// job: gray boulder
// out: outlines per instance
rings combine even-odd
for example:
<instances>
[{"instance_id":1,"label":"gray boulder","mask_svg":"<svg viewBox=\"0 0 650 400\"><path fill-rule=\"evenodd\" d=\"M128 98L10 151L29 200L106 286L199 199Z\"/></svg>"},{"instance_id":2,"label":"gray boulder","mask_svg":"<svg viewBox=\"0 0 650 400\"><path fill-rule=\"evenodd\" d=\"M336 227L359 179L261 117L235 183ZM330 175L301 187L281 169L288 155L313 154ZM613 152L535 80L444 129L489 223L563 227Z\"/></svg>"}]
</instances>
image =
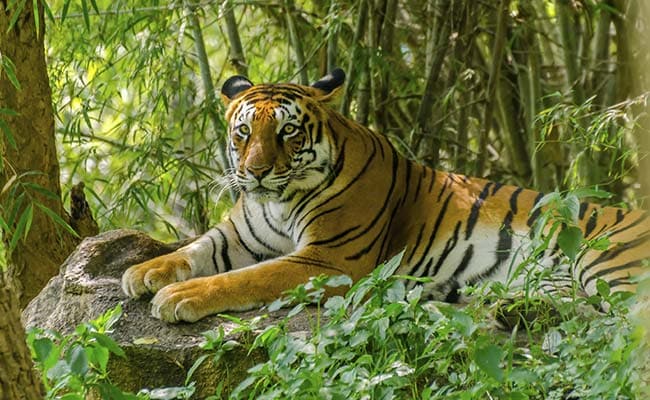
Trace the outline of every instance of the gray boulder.
<instances>
[{"instance_id":1,"label":"gray boulder","mask_svg":"<svg viewBox=\"0 0 650 400\"><path fill-rule=\"evenodd\" d=\"M52 279L38 296L32 300L23 313L23 321L26 327L38 327L56 330L63 333L71 333L78 324L93 319L122 302L123 315L114 327L113 337L126 353L126 357L122 358L112 355L109 364L109 376L112 382L123 390L135 392L143 388L154 388L183 385L188 369L204 351L198 347L204 341L201 333L222 326L227 335L227 339L242 340L229 334L235 326L231 321L215 316L206 318L193 324L168 324L151 317L148 299L133 300L126 297L120 286L121 275L129 266L175 250L189 241L165 245L136 230L115 230L85 239L63 264L58 275ZM238 346L226 353L217 366L206 360L193 376L197 389L195 397L202 398L214 393L214 389L221 383L226 392L232 390L245 376L246 370L264 359L264 355L259 353L249 354L245 346ZM291 320L291 330L302 333L308 329L308 321L300 316ZM286 316L286 309L270 314L261 325L262 329ZM243 313L231 313L239 318L251 318L262 313L257 310Z\"/></svg>"}]
</instances>

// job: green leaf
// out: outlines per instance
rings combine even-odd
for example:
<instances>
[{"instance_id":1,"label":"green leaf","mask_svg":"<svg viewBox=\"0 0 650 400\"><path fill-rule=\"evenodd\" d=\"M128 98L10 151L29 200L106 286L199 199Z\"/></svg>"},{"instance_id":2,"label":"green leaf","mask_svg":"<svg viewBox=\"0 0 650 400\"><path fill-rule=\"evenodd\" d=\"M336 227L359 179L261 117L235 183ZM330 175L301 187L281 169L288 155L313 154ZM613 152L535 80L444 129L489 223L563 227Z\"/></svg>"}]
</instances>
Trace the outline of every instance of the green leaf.
<instances>
[{"instance_id":1,"label":"green leaf","mask_svg":"<svg viewBox=\"0 0 650 400\"><path fill-rule=\"evenodd\" d=\"M194 373L200 366L204 361L204 360L210 356L209 354L203 354L196 360L188 371L186 377L185 381L185 385L188 385Z\"/></svg>"},{"instance_id":2,"label":"green leaf","mask_svg":"<svg viewBox=\"0 0 650 400\"><path fill-rule=\"evenodd\" d=\"M66 359L72 373L80 376L84 376L88 371L88 358L85 350L83 346L79 345L75 345L71 350Z\"/></svg>"},{"instance_id":3,"label":"green leaf","mask_svg":"<svg viewBox=\"0 0 650 400\"><path fill-rule=\"evenodd\" d=\"M347 286L351 286L353 283L352 279L349 276L345 275L337 275L328 277L326 282L326 286L331 287Z\"/></svg>"},{"instance_id":4,"label":"green leaf","mask_svg":"<svg viewBox=\"0 0 650 400\"><path fill-rule=\"evenodd\" d=\"M538 209L548 205L552 203L556 203L560 201L561 197L560 193L556 192L552 192L545 195L541 198L539 202L538 201L530 212L531 215L534 212Z\"/></svg>"},{"instance_id":5,"label":"green leaf","mask_svg":"<svg viewBox=\"0 0 650 400\"><path fill-rule=\"evenodd\" d=\"M35 359L37 362L44 363L50 355L52 350L54 346L51 340L46 337L35 339L32 345L35 355Z\"/></svg>"},{"instance_id":6,"label":"green leaf","mask_svg":"<svg viewBox=\"0 0 650 400\"><path fill-rule=\"evenodd\" d=\"M96 2L96 0L90 0L92 6L94 10L98 15L99 13L100 12Z\"/></svg>"},{"instance_id":7,"label":"green leaf","mask_svg":"<svg viewBox=\"0 0 650 400\"><path fill-rule=\"evenodd\" d=\"M137 338L133 340L133 344L140 345L148 345L155 344L159 342L159 339L155 337L147 336L148 337L143 337Z\"/></svg>"},{"instance_id":8,"label":"green leaf","mask_svg":"<svg viewBox=\"0 0 650 400\"><path fill-rule=\"evenodd\" d=\"M90 23L88 9L87 1L85 0L81 0L82 10L82 12L85 24L87 28L90 28Z\"/></svg>"},{"instance_id":9,"label":"green leaf","mask_svg":"<svg viewBox=\"0 0 650 400\"><path fill-rule=\"evenodd\" d=\"M14 26L18 18L22 13L23 10L26 3L26 0L20 0L17 6L13 11L8 27L8 28L6 32L12 31L11 30ZM17 3L13 2L9 4L9 9L6 10L8 11L12 8L11 5L15 5Z\"/></svg>"},{"instance_id":10,"label":"green leaf","mask_svg":"<svg viewBox=\"0 0 650 400\"><path fill-rule=\"evenodd\" d=\"M12 149L17 150L17 145L14 137L9 127L4 120L0 119L0 128L3 132L7 140L7 141Z\"/></svg>"},{"instance_id":11,"label":"green leaf","mask_svg":"<svg viewBox=\"0 0 650 400\"><path fill-rule=\"evenodd\" d=\"M102 316L105 320L105 323L103 325L103 329L107 331L107 330L111 330L115 323L121 318L123 311L121 302L116 305L116 306L106 311Z\"/></svg>"},{"instance_id":12,"label":"green leaf","mask_svg":"<svg viewBox=\"0 0 650 400\"><path fill-rule=\"evenodd\" d=\"M583 237L583 233L581 229L574 226L563 228L558 235L557 242L561 249L564 253L571 261L575 261L575 259L580 249L582 243Z\"/></svg>"},{"instance_id":13,"label":"green leaf","mask_svg":"<svg viewBox=\"0 0 650 400\"><path fill-rule=\"evenodd\" d=\"M610 199L613 195L612 193L602 190L590 188L580 188L570 191L573 195L579 198L589 198L587 197L602 199Z\"/></svg>"},{"instance_id":14,"label":"green leaf","mask_svg":"<svg viewBox=\"0 0 650 400\"><path fill-rule=\"evenodd\" d=\"M39 203L35 203L37 207L51 218L55 222L62 227L67 231L76 237L80 237L73 228L57 214L53 211L47 207Z\"/></svg>"},{"instance_id":15,"label":"green leaf","mask_svg":"<svg viewBox=\"0 0 650 400\"><path fill-rule=\"evenodd\" d=\"M596 286L598 294L603 298L607 299L610 295L611 292L609 284L605 281L601 279L597 279Z\"/></svg>"},{"instance_id":16,"label":"green leaf","mask_svg":"<svg viewBox=\"0 0 650 400\"><path fill-rule=\"evenodd\" d=\"M580 206L580 202L577 196L569 193L558 208L558 211L560 214L566 221L577 222L579 214Z\"/></svg>"},{"instance_id":17,"label":"green leaf","mask_svg":"<svg viewBox=\"0 0 650 400\"><path fill-rule=\"evenodd\" d=\"M26 211L24 212L27 214L24 231L23 240L27 240L27 235L28 235L31 228L31 225L33 221L33 203L30 203L27 207Z\"/></svg>"},{"instance_id":18,"label":"green leaf","mask_svg":"<svg viewBox=\"0 0 650 400\"><path fill-rule=\"evenodd\" d=\"M105 347L99 346L94 347L89 347L85 350L87 350L88 359L90 364L95 366L99 371L104 372L106 371L106 369L110 354L109 350Z\"/></svg>"},{"instance_id":19,"label":"green leaf","mask_svg":"<svg viewBox=\"0 0 650 400\"><path fill-rule=\"evenodd\" d=\"M16 76L15 70L15 66L11 60L3 54L1 55L1 65L9 80L16 89L18 90L22 89L20 83Z\"/></svg>"},{"instance_id":20,"label":"green leaf","mask_svg":"<svg viewBox=\"0 0 650 400\"><path fill-rule=\"evenodd\" d=\"M20 115L19 113L14 110L8 108L4 108L0 107L0 114L2 114L12 116L16 116Z\"/></svg>"},{"instance_id":21,"label":"green leaf","mask_svg":"<svg viewBox=\"0 0 650 400\"><path fill-rule=\"evenodd\" d=\"M64 376L70 373L70 367L65 360L58 360L52 368L47 371L47 377L52 380L58 381Z\"/></svg>"},{"instance_id":22,"label":"green leaf","mask_svg":"<svg viewBox=\"0 0 650 400\"><path fill-rule=\"evenodd\" d=\"M84 400L84 398L83 394L79 393L67 393L60 397L60 400Z\"/></svg>"},{"instance_id":23,"label":"green leaf","mask_svg":"<svg viewBox=\"0 0 650 400\"><path fill-rule=\"evenodd\" d=\"M475 350L474 355L474 360L476 363L486 374L499 382L503 382L503 371L499 365L503 354L503 351L497 346L493 344L488 344Z\"/></svg>"},{"instance_id":24,"label":"green leaf","mask_svg":"<svg viewBox=\"0 0 650 400\"><path fill-rule=\"evenodd\" d=\"M379 267L379 277L383 280L385 280L392 276L400 265L405 251L401 251L401 252L392 258L387 262L383 266Z\"/></svg>"},{"instance_id":25,"label":"green leaf","mask_svg":"<svg viewBox=\"0 0 650 400\"><path fill-rule=\"evenodd\" d=\"M37 39L38 38L40 34L40 14L38 11L38 0L32 0L32 8L33 12L36 35Z\"/></svg>"},{"instance_id":26,"label":"green leaf","mask_svg":"<svg viewBox=\"0 0 650 400\"><path fill-rule=\"evenodd\" d=\"M9 249L11 250L15 249L21 237L26 237L28 233L28 224L31 225L31 221L33 216L33 208L31 202L25 209L22 213L19 219L14 232L11 238L9 245Z\"/></svg>"},{"instance_id":27,"label":"green leaf","mask_svg":"<svg viewBox=\"0 0 650 400\"><path fill-rule=\"evenodd\" d=\"M28 188L43 195L44 196L54 200L59 200L59 196L56 195L56 194L40 185L32 182L24 182L22 183L21 183L23 187Z\"/></svg>"},{"instance_id":28,"label":"green leaf","mask_svg":"<svg viewBox=\"0 0 650 400\"><path fill-rule=\"evenodd\" d=\"M53 22L55 21L54 16L46 0L41 0L41 3L43 7L45 13L48 17L51 22Z\"/></svg>"},{"instance_id":29,"label":"green leaf","mask_svg":"<svg viewBox=\"0 0 650 400\"><path fill-rule=\"evenodd\" d=\"M110 337L103 333L93 332L91 335L99 344L107 349L112 353L117 355L121 357L126 357L123 349L119 347L119 345Z\"/></svg>"},{"instance_id":30,"label":"green leaf","mask_svg":"<svg viewBox=\"0 0 650 400\"><path fill-rule=\"evenodd\" d=\"M195 388L193 384L182 387L172 387L158 388L148 391L149 398L153 400L163 400L184 399L188 399L195 393Z\"/></svg>"},{"instance_id":31,"label":"green leaf","mask_svg":"<svg viewBox=\"0 0 650 400\"><path fill-rule=\"evenodd\" d=\"M61 15L61 24L63 23L67 15L70 3L71 3L71 0L64 0Z\"/></svg>"},{"instance_id":32,"label":"green leaf","mask_svg":"<svg viewBox=\"0 0 650 400\"><path fill-rule=\"evenodd\" d=\"M589 246L589 248L600 251L603 251L610 247L611 243L610 239L606 236L602 236L593 241L590 241Z\"/></svg>"}]
</instances>

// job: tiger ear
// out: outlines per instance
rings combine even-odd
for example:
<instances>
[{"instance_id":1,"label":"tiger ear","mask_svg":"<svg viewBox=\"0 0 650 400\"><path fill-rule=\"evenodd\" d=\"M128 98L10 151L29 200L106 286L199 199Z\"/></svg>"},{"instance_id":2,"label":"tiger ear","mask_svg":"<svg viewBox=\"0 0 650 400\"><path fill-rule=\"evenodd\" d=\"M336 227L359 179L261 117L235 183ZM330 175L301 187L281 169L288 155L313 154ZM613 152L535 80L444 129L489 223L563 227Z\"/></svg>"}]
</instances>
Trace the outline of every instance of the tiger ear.
<instances>
[{"instance_id":1,"label":"tiger ear","mask_svg":"<svg viewBox=\"0 0 650 400\"><path fill-rule=\"evenodd\" d=\"M319 94L316 96L317 100L327 103L333 102L337 99L345 80L345 72L340 68L336 68L329 73L310 86L319 90Z\"/></svg>"},{"instance_id":2,"label":"tiger ear","mask_svg":"<svg viewBox=\"0 0 650 400\"><path fill-rule=\"evenodd\" d=\"M248 89L253 86L253 83L243 76L238 75L231 77L225 81L221 89L221 97L222 101L226 106L240 93Z\"/></svg>"}]
</instances>

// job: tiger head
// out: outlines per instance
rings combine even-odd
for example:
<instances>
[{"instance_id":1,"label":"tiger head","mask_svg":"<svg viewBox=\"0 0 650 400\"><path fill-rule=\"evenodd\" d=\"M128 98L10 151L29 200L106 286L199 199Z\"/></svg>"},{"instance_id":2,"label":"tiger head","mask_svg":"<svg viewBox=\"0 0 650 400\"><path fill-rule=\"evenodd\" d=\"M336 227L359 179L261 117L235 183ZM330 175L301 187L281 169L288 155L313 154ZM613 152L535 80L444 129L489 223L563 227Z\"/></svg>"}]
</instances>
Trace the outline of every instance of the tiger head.
<instances>
[{"instance_id":1,"label":"tiger head","mask_svg":"<svg viewBox=\"0 0 650 400\"><path fill-rule=\"evenodd\" d=\"M243 193L260 201L272 200L283 201L290 199L296 194L314 189L331 177L335 154L328 123L328 105L342 86L345 76L343 70L337 69L311 86L292 84L265 84L255 85L243 76L230 77L221 88L221 96L227 107L226 118L228 125L228 152L236 184Z\"/></svg>"}]
</instances>

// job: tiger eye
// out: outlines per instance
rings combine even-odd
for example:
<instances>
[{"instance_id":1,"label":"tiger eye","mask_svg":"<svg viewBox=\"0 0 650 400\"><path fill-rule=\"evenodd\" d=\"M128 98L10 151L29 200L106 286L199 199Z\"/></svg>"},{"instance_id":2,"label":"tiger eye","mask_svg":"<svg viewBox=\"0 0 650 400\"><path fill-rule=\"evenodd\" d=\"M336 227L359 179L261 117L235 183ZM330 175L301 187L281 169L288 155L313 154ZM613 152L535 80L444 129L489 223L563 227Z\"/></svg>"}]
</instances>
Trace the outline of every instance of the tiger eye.
<instances>
[{"instance_id":1,"label":"tiger eye","mask_svg":"<svg viewBox=\"0 0 650 400\"><path fill-rule=\"evenodd\" d=\"M244 135L248 135L250 133L250 129L247 125L243 125L239 127L239 133L243 134Z\"/></svg>"},{"instance_id":2,"label":"tiger eye","mask_svg":"<svg viewBox=\"0 0 650 400\"><path fill-rule=\"evenodd\" d=\"M295 131L295 127L292 125L288 124L283 127L283 131L288 134L290 134L294 132Z\"/></svg>"}]
</instances>

